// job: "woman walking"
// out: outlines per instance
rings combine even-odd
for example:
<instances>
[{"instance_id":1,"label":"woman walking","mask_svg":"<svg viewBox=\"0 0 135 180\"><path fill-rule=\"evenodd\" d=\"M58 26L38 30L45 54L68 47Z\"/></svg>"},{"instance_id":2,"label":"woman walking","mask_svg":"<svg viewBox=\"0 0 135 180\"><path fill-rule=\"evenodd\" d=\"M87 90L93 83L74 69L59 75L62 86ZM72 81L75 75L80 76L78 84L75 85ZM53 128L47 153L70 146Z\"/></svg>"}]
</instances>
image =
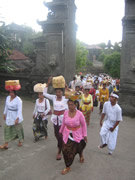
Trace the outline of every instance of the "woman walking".
<instances>
[{"instance_id":1,"label":"woman walking","mask_svg":"<svg viewBox=\"0 0 135 180\"><path fill-rule=\"evenodd\" d=\"M84 93L83 93L81 98L80 109L82 112L85 118L86 122L89 127L90 124L90 118L91 112L93 109L93 99L91 94L89 94L90 88L91 90L91 85L87 84L85 84L84 87Z\"/></svg>"},{"instance_id":2,"label":"woman walking","mask_svg":"<svg viewBox=\"0 0 135 180\"><path fill-rule=\"evenodd\" d=\"M34 142L36 142L40 139L39 138L44 136L45 138L46 140L48 136L47 128L48 120L47 121L48 116L47 116L51 109L50 106L49 100L45 98L44 99L43 93L43 89L45 89L41 86L39 87L37 87L38 95L38 99L36 100L35 107L33 113L33 120L34 118L33 126ZM38 85L43 85L41 84L40 84ZM36 85L35 86L36 88Z\"/></svg>"},{"instance_id":3,"label":"woman walking","mask_svg":"<svg viewBox=\"0 0 135 180\"><path fill-rule=\"evenodd\" d=\"M52 95L47 93L48 87L50 84L52 80L50 77L48 80L47 86L44 88L44 92L43 94L46 98L50 99L53 103L53 113L51 117L51 120L54 126L54 133L57 140L58 154L57 152L56 160L61 160L62 141L62 138L59 132L59 130L61 126L63 120L63 116L65 111L67 108L67 98L66 100L64 95L63 97L63 89L61 88L55 88L55 91L56 95Z\"/></svg>"},{"instance_id":4,"label":"woman walking","mask_svg":"<svg viewBox=\"0 0 135 180\"><path fill-rule=\"evenodd\" d=\"M80 158L80 163L82 163L84 162L83 151L86 145L87 139L87 129L85 120L84 115L80 111L76 109L76 102L71 100L68 100L68 106L69 110L65 111L63 120L62 125L59 132L62 134L63 140L63 144L62 151L66 167L62 170L61 174L64 175L70 171L70 167L72 164L77 153L79 154Z\"/></svg>"},{"instance_id":5,"label":"woman walking","mask_svg":"<svg viewBox=\"0 0 135 180\"><path fill-rule=\"evenodd\" d=\"M0 149L8 149L8 146L9 142L18 138L19 139L18 144L19 147L21 147L24 139L24 135L22 123L23 119L22 112L22 101L20 97L18 97L15 90L10 90L9 92L9 96L7 96L5 104L4 115L5 124L4 131L4 137L5 141L4 145L0 146Z\"/></svg>"},{"instance_id":6,"label":"woman walking","mask_svg":"<svg viewBox=\"0 0 135 180\"><path fill-rule=\"evenodd\" d=\"M99 109L100 113L99 111L100 115L102 112L103 106L105 102L109 100L109 91L107 87L106 89L106 84L104 81L103 85L103 89L102 87L99 92L99 97L100 105Z\"/></svg>"}]
</instances>

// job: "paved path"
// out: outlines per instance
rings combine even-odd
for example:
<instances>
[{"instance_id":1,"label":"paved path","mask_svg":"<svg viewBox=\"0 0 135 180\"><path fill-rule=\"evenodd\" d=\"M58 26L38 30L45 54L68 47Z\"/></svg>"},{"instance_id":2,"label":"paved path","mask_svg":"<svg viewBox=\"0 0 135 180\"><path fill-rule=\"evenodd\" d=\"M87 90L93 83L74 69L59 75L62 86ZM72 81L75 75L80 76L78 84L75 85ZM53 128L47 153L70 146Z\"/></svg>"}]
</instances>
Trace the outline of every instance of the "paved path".
<instances>
[{"instance_id":1,"label":"paved path","mask_svg":"<svg viewBox=\"0 0 135 180\"><path fill-rule=\"evenodd\" d=\"M98 110L99 109L95 108L91 118L91 124L88 130L88 143L84 153L85 160L84 164L79 164L79 158L77 155L74 161L71 172L64 176L63 177L60 173L64 166L63 158L61 161L56 161L55 158L57 150L55 138L53 132L53 127L51 122L49 122L49 138L46 140L43 139L36 143L33 143L32 124L32 112L35 104L29 101L23 100L23 109L24 123L25 139L24 146L21 148L17 147L17 141L13 141L10 145L9 149L5 151L0 150L0 180L64 180L73 180L71 179L78 180L135 180L135 120L124 116L124 121L120 125L119 134L117 143L117 147L113 155L109 157L108 153L107 148L102 150L98 149L97 147L100 141L99 132L100 131L99 124L99 119ZM4 103L5 98L0 98L0 120L2 124L2 127L0 127L0 144L4 143L3 142L3 131L4 123L2 119L2 115Z\"/></svg>"}]
</instances>

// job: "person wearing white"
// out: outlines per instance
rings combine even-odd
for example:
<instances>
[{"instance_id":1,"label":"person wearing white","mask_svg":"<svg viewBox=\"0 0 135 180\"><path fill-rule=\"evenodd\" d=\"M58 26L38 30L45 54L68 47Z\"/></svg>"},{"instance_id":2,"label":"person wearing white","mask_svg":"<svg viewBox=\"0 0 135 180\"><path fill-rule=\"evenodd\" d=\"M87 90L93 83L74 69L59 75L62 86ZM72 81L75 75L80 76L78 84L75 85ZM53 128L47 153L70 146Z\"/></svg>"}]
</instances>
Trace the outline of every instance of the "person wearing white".
<instances>
[{"instance_id":1,"label":"person wearing white","mask_svg":"<svg viewBox=\"0 0 135 180\"><path fill-rule=\"evenodd\" d=\"M70 88L74 90L75 90L75 84L77 80L76 81L76 77L73 77L73 80L71 82L70 80L69 87Z\"/></svg>"},{"instance_id":2,"label":"person wearing white","mask_svg":"<svg viewBox=\"0 0 135 180\"><path fill-rule=\"evenodd\" d=\"M4 110L4 115L6 116L6 120L5 121L7 126L15 125L15 121L18 117L18 123L21 123L23 121L22 110L22 99L21 101L20 97L16 96L11 102L11 97L9 96L7 96Z\"/></svg>"},{"instance_id":3,"label":"person wearing white","mask_svg":"<svg viewBox=\"0 0 135 180\"><path fill-rule=\"evenodd\" d=\"M119 125L119 124L122 120L122 110L120 106L117 103L118 98L119 98L117 94L114 93L110 95L110 101L104 103L104 105L101 117L100 123L101 129L100 133L101 139L101 146L100 144L99 148L103 148L107 146L108 146L110 156L112 154L115 149L117 140ZM102 123L104 118L106 118L105 119L104 123Z\"/></svg>"},{"instance_id":4,"label":"person wearing white","mask_svg":"<svg viewBox=\"0 0 135 180\"><path fill-rule=\"evenodd\" d=\"M49 100L45 98L44 97L42 92L39 92L38 95L39 98L36 100L35 107L33 113L33 117L34 121L33 126L33 131L35 139L34 143L35 142L38 141L40 137L41 137L45 136L45 140L48 136L47 129L48 119L47 121L48 115L48 114L50 111L51 110Z\"/></svg>"},{"instance_id":5,"label":"person wearing white","mask_svg":"<svg viewBox=\"0 0 135 180\"><path fill-rule=\"evenodd\" d=\"M24 136L22 123L23 119L22 112L22 100L16 95L16 91L10 91L9 94L6 99L4 111L4 117L5 123L4 134L5 144L1 146L0 145L0 149L8 149L8 143L13 140L17 138L19 139L18 146L21 147L22 145L23 139L24 141Z\"/></svg>"},{"instance_id":6,"label":"person wearing white","mask_svg":"<svg viewBox=\"0 0 135 180\"><path fill-rule=\"evenodd\" d=\"M43 94L45 97L51 100L52 100L53 104L53 110L56 111L66 111L64 110L68 109L67 102L68 100L64 97L66 96L62 96L60 101L57 100L57 95L52 95L47 93L48 87L45 87ZM63 118L63 114L59 115L59 116L53 113L51 117L51 120L54 125L58 125L61 126Z\"/></svg>"},{"instance_id":7,"label":"person wearing white","mask_svg":"<svg viewBox=\"0 0 135 180\"><path fill-rule=\"evenodd\" d=\"M57 88L55 89L56 95L52 95L47 93L48 87L51 82L51 79L48 79L48 81L47 85L44 89L43 95L47 98L51 100L52 100L53 104L53 113L51 117L51 120L54 126L54 133L58 143L57 145L58 147L58 152L56 158L56 160L60 160L61 158L62 142L62 138L60 132L59 134L59 130L62 124L64 112L64 111L69 108L68 107L67 102L69 100L64 97L66 96L62 96L63 92L64 91L60 88Z\"/></svg>"}]
</instances>

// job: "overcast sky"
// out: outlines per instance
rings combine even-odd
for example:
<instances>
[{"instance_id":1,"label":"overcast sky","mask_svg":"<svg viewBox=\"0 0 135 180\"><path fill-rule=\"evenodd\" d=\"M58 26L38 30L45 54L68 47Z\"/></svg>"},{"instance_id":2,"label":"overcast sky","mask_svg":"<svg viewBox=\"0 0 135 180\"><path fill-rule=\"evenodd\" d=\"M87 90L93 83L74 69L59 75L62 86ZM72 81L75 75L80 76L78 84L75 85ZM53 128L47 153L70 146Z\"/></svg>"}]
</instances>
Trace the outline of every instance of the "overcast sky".
<instances>
[{"instance_id":1,"label":"overcast sky","mask_svg":"<svg viewBox=\"0 0 135 180\"><path fill-rule=\"evenodd\" d=\"M107 43L109 39L110 41L111 39L112 43L121 41L122 39L122 23L121 21L124 15L124 0L75 0L77 8L76 17L76 22L78 26L77 37L80 40L88 44L95 44L103 42ZM47 16L47 9L43 4L43 0L0 0L0 20L4 20L7 24L13 22L14 22L21 25L21 24L25 24L29 26L30 26L37 31L39 31L41 26L37 25L37 19L40 20L45 20Z\"/></svg>"}]
</instances>

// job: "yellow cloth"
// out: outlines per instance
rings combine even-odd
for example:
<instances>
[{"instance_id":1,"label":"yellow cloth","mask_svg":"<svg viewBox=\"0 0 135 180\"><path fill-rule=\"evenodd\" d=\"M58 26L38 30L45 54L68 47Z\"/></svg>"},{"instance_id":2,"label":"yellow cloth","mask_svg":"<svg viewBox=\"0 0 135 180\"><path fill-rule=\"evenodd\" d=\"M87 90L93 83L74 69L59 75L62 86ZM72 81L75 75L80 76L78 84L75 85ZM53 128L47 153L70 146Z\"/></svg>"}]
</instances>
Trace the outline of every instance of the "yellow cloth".
<instances>
[{"instance_id":1,"label":"yellow cloth","mask_svg":"<svg viewBox=\"0 0 135 180\"><path fill-rule=\"evenodd\" d=\"M91 110L91 109L93 106L93 99L91 95L89 93L88 97L85 97L83 93L81 99L80 107L82 110L83 111L87 111ZM89 103L90 104L85 104L85 103Z\"/></svg>"},{"instance_id":2,"label":"yellow cloth","mask_svg":"<svg viewBox=\"0 0 135 180\"><path fill-rule=\"evenodd\" d=\"M99 85L98 88L99 92L103 87L102 85Z\"/></svg>"},{"instance_id":3,"label":"yellow cloth","mask_svg":"<svg viewBox=\"0 0 135 180\"><path fill-rule=\"evenodd\" d=\"M117 92L117 90L115 86L113 89L114 92Z\"/></svg>"},{"instance_id":4,"label":"yellow cloth","mask_svg":"<svg viewBox=\"0 0 135 180\"><path fill-rule=\"evenodd\" d=\"M101 102L105 102L108 101L109 97L109 91L106 87L106 89L101 88L103 89L100 89L99 98L100 103Z\"/></svg>"}]
</instances>

